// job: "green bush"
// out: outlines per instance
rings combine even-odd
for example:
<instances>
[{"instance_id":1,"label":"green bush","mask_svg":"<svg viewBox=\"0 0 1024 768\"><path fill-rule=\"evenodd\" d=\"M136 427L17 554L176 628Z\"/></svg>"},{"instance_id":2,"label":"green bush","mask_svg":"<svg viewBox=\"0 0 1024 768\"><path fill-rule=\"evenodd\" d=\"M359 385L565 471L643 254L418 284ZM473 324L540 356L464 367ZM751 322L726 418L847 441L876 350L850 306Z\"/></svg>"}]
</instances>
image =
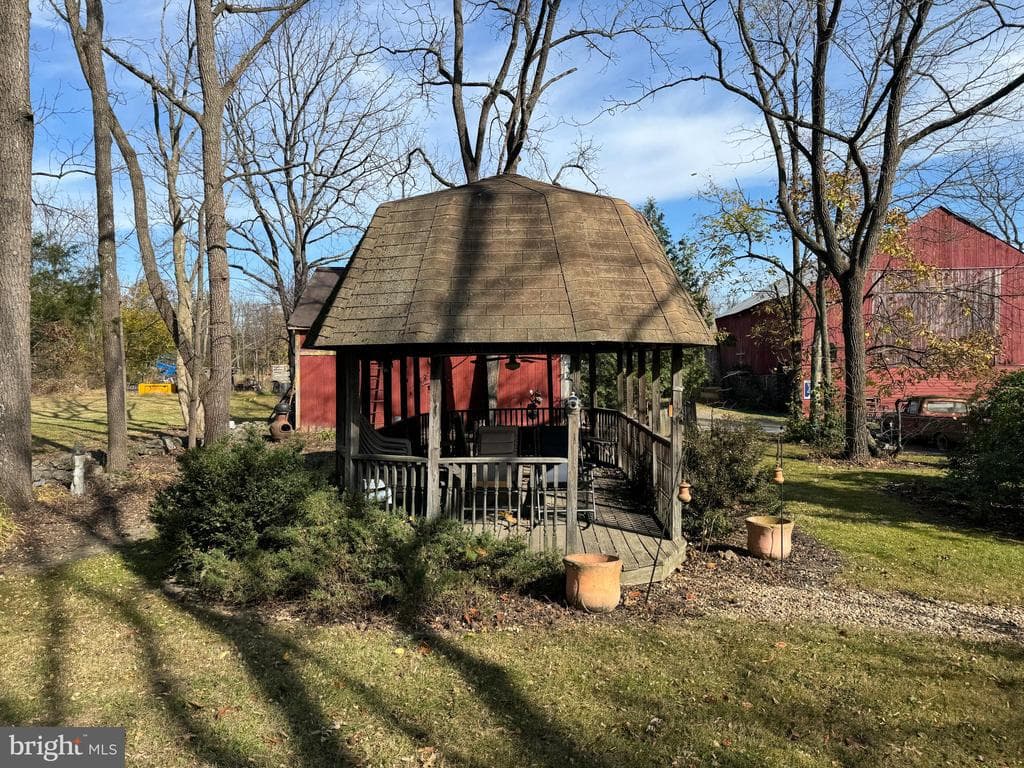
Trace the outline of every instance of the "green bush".
<instances>
[{"instance_id":1,"label":"green bush","mask_svg":"<svg viewBox=\"0 0 1024 768\"><path fill-rule=\"evenodd\" d=\"M724 536L731 530L735 513L744 506L755 509L758 514L780 514L781 503L777 488L771 484L771 471L762 465L767 442L763 433L757 426L738 422L717 420L707 429L695 430L688 436L685 459L692 488L693 501L684 507L684 532L691 538L698 539L704 544Z\"/></svg>"},{"instance_id":2,"label":"green bush","mask_svg":"<svg viewBox=\"0 0 1024 768\"><path fill-rule=\"evenodd\" d=\"M221 550L230 558L255 547L272 550L277 548L280 527L295 519L300 505L311 493L324 485L323 478L306 468L299 443L291 442L278 447L269 448L261 435L253 429L240 440L223 440L209 447L186 452L179 460L181 472L179 481L158 494L151 511L151 517L164 544L176 559L195 551Z\"/></svg>"},{"instance_id":3,"label":"green bush","mask_svg":"<svg viewBox=\"0 0 1024 768\"><path fill-rule=\"evenodd\" d=\"M1024 527L1024 457L1024 371L1003 376L970 411L967 442L950 459L949 477L957 493L987 522L1006 522L1018 528Z\"/></svg>"},{"instance_id":4,"label":"green bush","mask_svg":"<svg viewBox=\"0 0 1024 768\"><path fill-rule=\"evenodd\" d=\"M151 512L161 537L173 554L176 576L206 595L231 603L250 605L276 600L297 600L311 613L328 618L355 608L396 607L408 614L486 600L492 590L522 590L557 573L557 558L530 552L523 540L500 541L489 535L473 534L454 520L414 521L352 495L341 498L306 468L296 447L269 447L256 435L238 443L224 443L183 456L181 480L159 495Z\"/></svg>"}]
</instances>

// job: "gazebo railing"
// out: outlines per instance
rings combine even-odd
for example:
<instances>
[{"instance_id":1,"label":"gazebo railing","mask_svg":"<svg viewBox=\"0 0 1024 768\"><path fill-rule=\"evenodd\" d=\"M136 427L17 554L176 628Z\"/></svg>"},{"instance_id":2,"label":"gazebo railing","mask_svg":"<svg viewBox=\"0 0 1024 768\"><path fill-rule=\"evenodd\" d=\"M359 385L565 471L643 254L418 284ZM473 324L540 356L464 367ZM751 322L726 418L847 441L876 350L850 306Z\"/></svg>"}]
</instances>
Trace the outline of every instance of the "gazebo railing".
<instances>
[{"instance_id":1,"label":"gazebo railing","mask_svg":"<svg viewBox=\"0 0 1024 768\"><path fill-rule=\"evenodd\" d=\"M557 526L565 524L567 508L566 480L568 459L557 457L451 457L441 460L442 480L442 507L445 514L478 531L487 531L499 536L503 534L529 536L535 546L550 548L555 547Z\"/></svg>"},{"instance_id":2,"label":"gazebo railing","mask_svg":"<svg viewBox=\"0 0 1024 768\"><path fill-rule=\"evenodd\" d=\"M600 458L619 467L629 479L649 492L650 509L666 532L672 530L671 520L676 482L671 464L671 442L669 438L658 434L638 420L618 411L610 409L596 409L592 418L596 451L606 451Z\"/></svg>"},{"instance_id":3,"label":"gazebo railing","mask_svg":"<svg viewBox=\"0 0 1024 768\"><path fill-rule=\"evenodd\" d=\"M410 516L425 516L428 468L426 458L385 454L361 454L353 456L355 487L386 510L391 511L399 510Z\"/></svg>"},{"instance_id":4,"label":"gazebo railing","mask_svg":"<svg viewBox=\"0 0 1024 768\"><path fill-rule=\"evenodd\" d=\"M443 514L477 530L491 533L529 536L533 545L548 548L555 547L557 527L565 524L567 508L566 483L568 460L559 457L451 457L441 460L441 509ZM428 468L428 461L423 457L379 454L360 454L353 457L356 488L388 511L398 511L412 517L425 517Z\"/></svg>"},{"instance_id":5,"label":"gazebo railing","mask_svg":"<svg viewBox=\"0 0 1024 768\"><path fill-rule=\"evenodd\" d=\"M525 534L554 542L556 526L565 524L567 505L566 482L568 460L561 457L525 457L455 456L440 459L440 512L476 529L496 533ZM639 489L638 511L644 507L654 515L667 535L679 527L672 522L677 480L673 471L671 441L637 420L614 409L584 409L587 435L592 438L586 449L596 461L619 467ZM352 457L357 488L389 510L399 510L413 517L426 516L428 460L419 456L359 455ZM521 409L491 409L487 418L517 420ZM473 424L474 411L455 412Z\"/></svg>"}]
</instances>

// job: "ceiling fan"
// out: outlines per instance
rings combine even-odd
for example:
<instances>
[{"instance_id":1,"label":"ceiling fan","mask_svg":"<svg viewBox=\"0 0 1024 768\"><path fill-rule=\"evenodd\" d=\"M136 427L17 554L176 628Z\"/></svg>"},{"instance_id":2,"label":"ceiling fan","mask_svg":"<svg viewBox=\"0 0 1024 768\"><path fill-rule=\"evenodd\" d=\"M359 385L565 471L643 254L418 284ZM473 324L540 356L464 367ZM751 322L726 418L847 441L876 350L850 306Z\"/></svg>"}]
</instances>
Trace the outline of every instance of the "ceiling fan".
<instances>
[{"instance_id":1,"label":"ceiling fan","mask_svg":"<svg viewBox=\"0 0 1024 768\"><path fill-rule=\"evenodd\" d=\"M536 362L548 359L542 356L520 355L515 353L511 353L506 355L496 355L484 356L488 362L495 361L505 361L505 369L512 371L518 370L523 362Z\"/></svg>"}]
</instances>

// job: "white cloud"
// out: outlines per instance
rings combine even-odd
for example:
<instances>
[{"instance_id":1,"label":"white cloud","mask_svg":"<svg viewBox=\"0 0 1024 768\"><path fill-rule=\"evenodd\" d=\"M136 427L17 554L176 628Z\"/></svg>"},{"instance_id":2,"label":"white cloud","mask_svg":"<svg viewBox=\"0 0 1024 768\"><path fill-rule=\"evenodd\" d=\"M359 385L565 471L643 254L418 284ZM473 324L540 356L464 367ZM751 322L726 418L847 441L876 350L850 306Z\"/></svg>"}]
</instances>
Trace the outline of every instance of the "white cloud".
<instances>
[{"instance_id":1,"label":"white cloud","mask_svg":"<svg viewBox=\"0 0 1024 768\"><path fill-rule=\"evenodd\" d=\"M757 124L755 114L733 107L713 107L708 99L690 98L679 92L673 101L690 104L704 104L704 109L697 111L660 104L641 110L633 108L608 115L583 129L583 135L592 137L599 150L597 181L610 194L635 202L651 195L662 202L692 196L710 181L727 184L734 180L751 180L761 178L772 170L765 157L765 143L754 131ZM579 134L566 132L555 139L547 151L552 160L569 154L573 142Z\"/></svg>"}]
</instances>

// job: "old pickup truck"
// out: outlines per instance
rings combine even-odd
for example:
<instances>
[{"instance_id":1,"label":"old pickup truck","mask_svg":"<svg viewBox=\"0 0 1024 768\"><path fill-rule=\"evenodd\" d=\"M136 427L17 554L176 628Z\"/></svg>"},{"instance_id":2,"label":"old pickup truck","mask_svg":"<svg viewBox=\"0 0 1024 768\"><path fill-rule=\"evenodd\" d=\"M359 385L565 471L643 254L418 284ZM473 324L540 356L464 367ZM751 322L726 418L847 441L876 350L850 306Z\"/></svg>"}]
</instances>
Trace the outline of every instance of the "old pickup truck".
<instances>
[{"instance_id":1,"label":"old pickup truck","mask_svg":"<svg viewBox=\"0 0 1024 768\"><path fill-rule=\"evenodd\" d=\"M925 395L896 400L896 410L884 413L880 420L882 442L898 449L909 442L929 443L941 450L946 450L949 446L962 442L966 436L969 402L961 398L933 395Z\"/></svg>"}]
</instances>

